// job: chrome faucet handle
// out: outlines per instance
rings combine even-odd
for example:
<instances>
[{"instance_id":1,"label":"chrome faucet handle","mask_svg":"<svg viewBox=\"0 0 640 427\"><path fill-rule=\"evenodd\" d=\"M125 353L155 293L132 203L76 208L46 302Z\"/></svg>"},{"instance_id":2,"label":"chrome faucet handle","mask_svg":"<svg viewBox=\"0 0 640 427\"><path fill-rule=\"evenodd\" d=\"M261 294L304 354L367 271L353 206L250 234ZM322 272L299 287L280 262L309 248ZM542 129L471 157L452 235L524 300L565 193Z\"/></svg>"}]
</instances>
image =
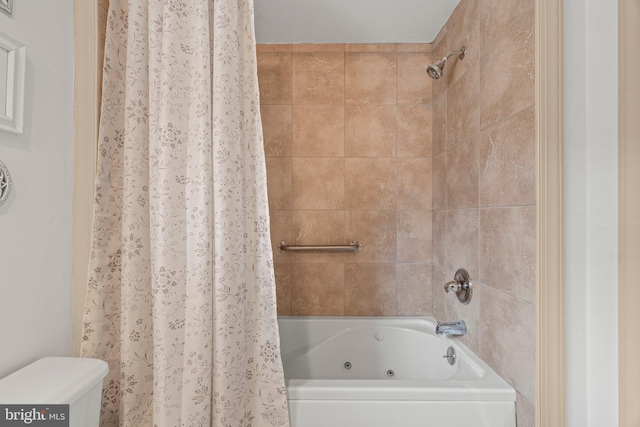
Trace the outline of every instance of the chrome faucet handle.
<instances>
[{"instance_id":1,"label":"chrome faucet handle","mask_svg":"<svg viewBox=\"0 0 640 427\"><path fill-rule=\"evenodd\" d=\"M448 292L452 291L456 293L460 291L461 287L461 284L455 280L449 282L444 285L444 289L447 293Z\"/></svg>"},{"instance_id":2,"label":"chrome faucet handle","mask_svg":"<svg viewBox=\"0 0 640 427\"><path fill-rule=\"evenodd\" d=\"M471 280L469 275L467 271L463 268L459 268L456 272L454 276L454 280L449 282L444 285L444 290L447 292L453 291L456 295L459 301L464 304L468 304L471 300L473 292Z\"/></svg>"}]
</instances>

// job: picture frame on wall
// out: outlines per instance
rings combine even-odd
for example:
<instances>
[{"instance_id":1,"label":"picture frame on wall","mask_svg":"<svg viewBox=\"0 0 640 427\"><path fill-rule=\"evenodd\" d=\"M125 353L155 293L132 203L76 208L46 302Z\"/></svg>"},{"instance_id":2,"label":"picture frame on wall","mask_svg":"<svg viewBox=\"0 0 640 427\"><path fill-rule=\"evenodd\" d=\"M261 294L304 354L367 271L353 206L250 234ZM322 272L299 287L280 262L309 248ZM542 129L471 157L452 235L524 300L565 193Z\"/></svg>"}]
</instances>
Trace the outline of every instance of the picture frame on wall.
<instances>
[{"instance_id":1,"label":"picture frame on wall","mask_svg":"<svg viewBox=\"0 0 640 427\"><path fill-rule=\"evenodd\" d=\"M1 11L10 16L12 15L13 4L13 0L0 0L0 11Z\"/></svg>"},{"instance_id":2,"label":"picture frame on wall","mask_svg":"<svg viewBox=\"0 0 640 427\"><path fill-rule=\"evenodd\" d=\"M26 46L12 39L8 36L0 32L0 131L4 131L17 134L23 134L23 118L24 96L26 61Z\"/></svg>"}]
</instances>

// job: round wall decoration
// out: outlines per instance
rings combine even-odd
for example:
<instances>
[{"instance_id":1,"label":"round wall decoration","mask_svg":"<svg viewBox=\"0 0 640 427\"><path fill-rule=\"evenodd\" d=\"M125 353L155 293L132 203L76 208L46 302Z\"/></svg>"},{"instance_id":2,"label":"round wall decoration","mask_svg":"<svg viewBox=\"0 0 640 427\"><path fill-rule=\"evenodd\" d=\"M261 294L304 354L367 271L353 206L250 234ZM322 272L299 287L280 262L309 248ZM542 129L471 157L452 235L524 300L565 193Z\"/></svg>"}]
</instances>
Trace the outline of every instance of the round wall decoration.
<instances>
[{"instance_id":1,"label":"round wall decoration","mask_svg":"<svg viewBox=\"0 0 640 427\"><path fill-rule=\"evenodd\" d=\"M9 195L11 191L12 186L11 177L8 170L4 164L0 160L0 207L7 200Z\"/></svg>"}]
</instances>

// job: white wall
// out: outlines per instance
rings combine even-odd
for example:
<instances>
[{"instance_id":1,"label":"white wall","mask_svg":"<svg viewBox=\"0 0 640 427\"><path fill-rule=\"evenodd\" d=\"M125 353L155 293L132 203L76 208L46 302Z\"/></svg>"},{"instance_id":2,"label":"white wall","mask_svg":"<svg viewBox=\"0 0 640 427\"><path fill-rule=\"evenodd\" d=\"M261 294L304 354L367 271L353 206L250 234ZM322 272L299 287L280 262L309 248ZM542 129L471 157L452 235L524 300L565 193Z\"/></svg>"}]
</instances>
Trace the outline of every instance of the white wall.
<instances>
[{"instance_id":1,"label":"white wall","mask_svg":"<svg viewBox=\"0 0 640 427\"><path fill-rule=\"evenodd\" d=\"M434 39L457 5L460 0L269 0L255 0L255 16L256 38L258 43L429 43Z\"/></svg>"},{"instance_id":2,"label":"white wall","mask_svg":"<svg viewBox=\"0 0 640 427\"><path fill-rule=\"evenodd\" d=\"M567 332L567 427L594 427L618 425L617 361L618 357L617 257L618 197L617 184L618 126L617 107L618 75L617 2L603 2L599 0L564 0L565 159L565 213Z\"/></svg>"},{"instance_id":3,"label":"white wall","mask_svg":"<svg viewBox=\"0 0 640 427\"><path fill-rule=\"evenodd\" d=\"M26 90L25 101L25 131L23 135L14 135L0 131L0 158L9 170L14 182L13 191L8 200L0 209L0 377L41 357L49 355L71 355L72 328L71 297L72 288L73 184L73 0L15 0L12 18L0 12L0 31L27 46Z\"/></svg>"}]
</instances>

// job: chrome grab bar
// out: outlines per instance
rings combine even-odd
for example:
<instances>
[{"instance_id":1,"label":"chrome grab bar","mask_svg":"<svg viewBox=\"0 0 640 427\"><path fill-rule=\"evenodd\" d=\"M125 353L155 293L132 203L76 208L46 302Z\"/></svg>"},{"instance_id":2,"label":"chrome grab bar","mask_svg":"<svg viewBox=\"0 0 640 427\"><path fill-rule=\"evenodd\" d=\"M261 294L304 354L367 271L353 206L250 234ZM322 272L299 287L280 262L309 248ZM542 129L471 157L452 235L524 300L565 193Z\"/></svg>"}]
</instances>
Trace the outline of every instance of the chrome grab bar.
<instances>
[{"instance_id":1,"label":"chrome grab bar","mask_svg":"<svg viewBox=\"0 0 640 427\"><path fill-rule=\"evenodd\" d=\"M278 249L282 252L353 252L355 253L361 251L362 245L358 241L354 241L349 245L288 245L284 240L278 244Z\"/></svg>"}]
</instances>

